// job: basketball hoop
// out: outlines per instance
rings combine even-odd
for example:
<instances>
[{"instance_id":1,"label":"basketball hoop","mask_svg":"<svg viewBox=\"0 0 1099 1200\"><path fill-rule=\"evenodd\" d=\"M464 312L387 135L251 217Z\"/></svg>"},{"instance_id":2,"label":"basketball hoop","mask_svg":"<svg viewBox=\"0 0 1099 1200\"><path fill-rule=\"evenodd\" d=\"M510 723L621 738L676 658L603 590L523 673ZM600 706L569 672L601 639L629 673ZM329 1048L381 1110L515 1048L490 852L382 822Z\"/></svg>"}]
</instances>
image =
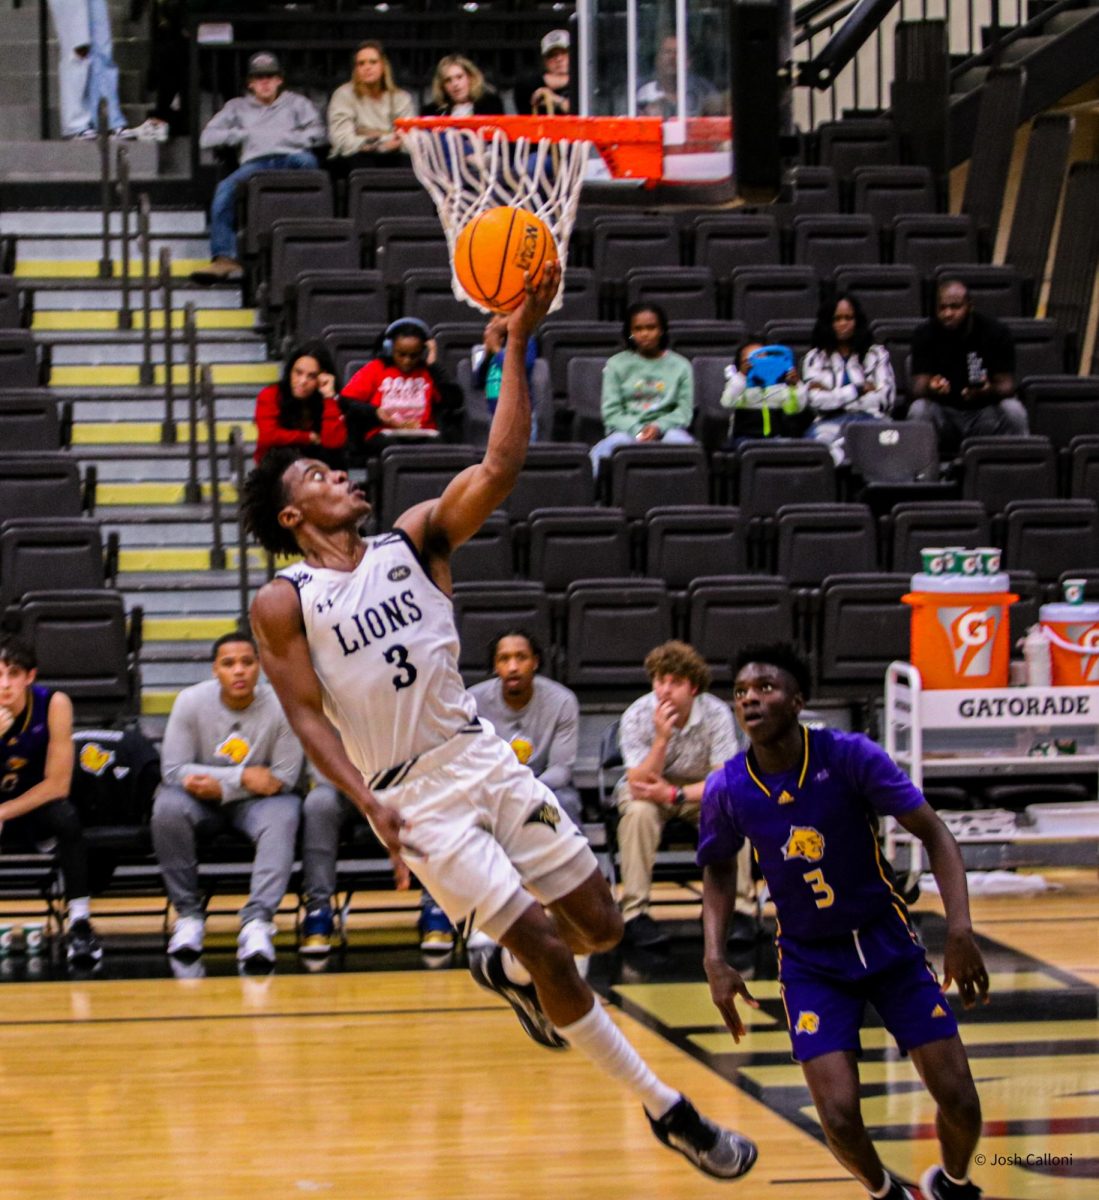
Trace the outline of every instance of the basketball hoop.
<instances>
[{"instance_id":1,"label":"basketball hoop","mask_svg":"<svg viewBox=\"0 0 1099 1200\"><path fill-rule=\"evenodd\" d=\"M499 205L527 209L546 223L555 238L562 270L567 266L567 251L593 144L600 151L614 175L644 179L660 176L661 136L659 119L592 118L500 116L405 118L396 122L418 177L433 199L446 236L452 264L456 239L463 227L478 214ZM452 287L456 298L487 312L466 293L452 269ZM551 310L561 306L564 274Z\"/></svg>"}]
</instances>

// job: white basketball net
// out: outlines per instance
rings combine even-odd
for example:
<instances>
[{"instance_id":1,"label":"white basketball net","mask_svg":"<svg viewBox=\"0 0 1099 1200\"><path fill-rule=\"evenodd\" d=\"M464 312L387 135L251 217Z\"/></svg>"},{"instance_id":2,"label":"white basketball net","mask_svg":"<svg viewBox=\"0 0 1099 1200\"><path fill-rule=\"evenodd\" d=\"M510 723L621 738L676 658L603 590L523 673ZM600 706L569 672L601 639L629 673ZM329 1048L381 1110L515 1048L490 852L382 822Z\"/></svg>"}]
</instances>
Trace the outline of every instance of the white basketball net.
<instances>
[{"instance_id":1,"label":"white basketball net","mask_svg":"<svg viewBox=\"0 0 1099 1200\"><path fill-rule=\"evenodd\" d=\"M563 279L550 311L561 307L569 238L573 227L591 147L590 141L516 138L513 142L502 129L487 126L477 131L463 128L412 128L403 135L416 173L434 201L446 235L452 265L456 240L463 227L479 213L502 204L530 210L548 225L556 241ZM489 311L468 295L452 268L452 286L455 297L485 312Z\"/></svg>"}]
</instances>

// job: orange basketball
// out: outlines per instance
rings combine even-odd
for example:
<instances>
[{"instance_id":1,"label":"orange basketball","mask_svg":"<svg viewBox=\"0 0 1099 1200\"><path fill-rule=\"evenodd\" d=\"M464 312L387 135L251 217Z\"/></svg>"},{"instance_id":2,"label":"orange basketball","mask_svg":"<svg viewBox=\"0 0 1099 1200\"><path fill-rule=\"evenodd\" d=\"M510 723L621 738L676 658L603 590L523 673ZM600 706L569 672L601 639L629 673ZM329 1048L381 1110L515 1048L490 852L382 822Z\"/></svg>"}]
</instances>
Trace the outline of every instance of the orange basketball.
<instances>
[{"instance_id":1,"label":"orange basketball","mask_svg":"<svg viewBox=\"0 0 1099 1200\"><path fill-rule=\"evenodd\" d=\"M532 283L539 283L547 262L557 261L558 253L554 238L546 223L529 211L514 207L503 206L485 210L462 228L455 245L454 270L464 290L473 301L497 313L510 312L519 306L524 297L524 274L529 273Z\"/></svg>"}]
</instances>

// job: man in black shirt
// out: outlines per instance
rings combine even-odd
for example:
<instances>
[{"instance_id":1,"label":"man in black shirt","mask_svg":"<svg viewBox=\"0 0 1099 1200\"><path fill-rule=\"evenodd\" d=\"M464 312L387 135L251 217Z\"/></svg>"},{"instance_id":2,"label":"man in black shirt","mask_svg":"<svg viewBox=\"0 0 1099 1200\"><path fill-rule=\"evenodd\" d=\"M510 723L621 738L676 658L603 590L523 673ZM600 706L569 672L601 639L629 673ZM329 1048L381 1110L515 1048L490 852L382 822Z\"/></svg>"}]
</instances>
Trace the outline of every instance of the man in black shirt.
<instances>
[{"instance_id":1,"label":"man in black shirt","mask_svg":"<svg viewBox=\"0 0 1099 1200\"><path fill-rule=\"evenodd\" d=\"M1027 435L1028 427L1027 415L1021 402L1015 396L1015 353L1010 331L1000 321L974 311L966 285L959 280L944 279L938 286L935 317L917 328L912 345L910 418L931 421L937 429L941 452L953 453L965 437L983 435Z\"/></svg>"}]
</instances>

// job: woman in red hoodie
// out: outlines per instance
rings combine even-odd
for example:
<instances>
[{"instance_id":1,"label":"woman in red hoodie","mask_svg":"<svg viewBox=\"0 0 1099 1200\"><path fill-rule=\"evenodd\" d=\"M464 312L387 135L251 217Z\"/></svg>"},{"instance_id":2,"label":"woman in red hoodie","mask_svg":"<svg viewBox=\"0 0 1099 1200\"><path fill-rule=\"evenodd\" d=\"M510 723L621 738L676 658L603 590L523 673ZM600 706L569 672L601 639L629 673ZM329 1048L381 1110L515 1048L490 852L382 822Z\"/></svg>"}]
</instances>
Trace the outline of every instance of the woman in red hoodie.
<instances>
[{"instance_id":1,"label":"woman in red hoodie","mask_svg":"<svg viewBox=\"0 0 1099 1200\"><path fill-rule=\"evenodd\" d=\"M256 464L260 462L268 450L276 446L295 445L313 449L315 454L333 466L343 466L347 434L344 418L337 403L335 373L331 357L323 343L309 342L291 351L279 383L264 388L257 398L255 416L257 429Z\"/></svg>"},{"instance_id":2,"label":"woman in red hoodie","mask_svg":"<svg viewBox=\"0 0 1099 1200\"><path fill-rule=\"evenodd\" d=\"M444 378L435 362L430 331L424 322L412 317L401 317L386 329L376 355L351 378L341 392L340 404L347 418L351 447L366 446L368 454L377 452L386 441L385 434L421 438L436 437L455 409L461 407L460 392Z\"/></svg>"}]
</instances>

